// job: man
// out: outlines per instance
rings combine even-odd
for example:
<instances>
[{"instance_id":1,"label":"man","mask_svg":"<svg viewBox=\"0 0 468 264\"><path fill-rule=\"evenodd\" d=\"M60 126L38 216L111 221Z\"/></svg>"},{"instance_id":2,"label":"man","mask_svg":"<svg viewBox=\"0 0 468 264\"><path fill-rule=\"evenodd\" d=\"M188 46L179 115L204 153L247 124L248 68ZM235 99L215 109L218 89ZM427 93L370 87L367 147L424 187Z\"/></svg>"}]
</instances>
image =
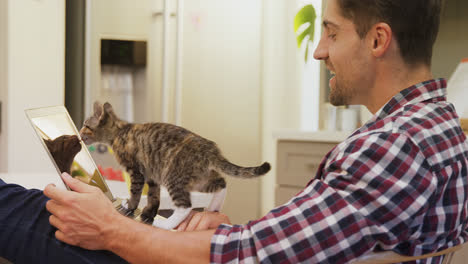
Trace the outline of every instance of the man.
<instances>
[{"instance_id":1,"label":"man","mask_svg":"<svg viewBox=\"0 0 468 264\"><path fill-rule=\"evenodd\" d=\"M323 19L324 32L313 57L324 62L335 75L330 81L330 101L334 104L363 104L375 115L362 127L326 155L315 178L287 204L274 209L262 218L243 225L231 225L224 215L213 213L196 214L178 227L188 232L170 232L139 223L119 215L99 190L81 183L64 174L63 179L75 192L65 191L50 185L43 192L51 199L46 206L51 213L50 223L58 229L55 234L58 240L88 249L108 250L133 263L171 263L234 262L345 263L374 250L393 250L401 254L416 255L432 252L463 243L467 240L468 149L453 106L445 101L446 83L443 79L434 80L430 70L432 48L438 31L441 0L329 0ZM435 257L430 263L439 263L442 257Z\"/></svg>"}]
</instances>

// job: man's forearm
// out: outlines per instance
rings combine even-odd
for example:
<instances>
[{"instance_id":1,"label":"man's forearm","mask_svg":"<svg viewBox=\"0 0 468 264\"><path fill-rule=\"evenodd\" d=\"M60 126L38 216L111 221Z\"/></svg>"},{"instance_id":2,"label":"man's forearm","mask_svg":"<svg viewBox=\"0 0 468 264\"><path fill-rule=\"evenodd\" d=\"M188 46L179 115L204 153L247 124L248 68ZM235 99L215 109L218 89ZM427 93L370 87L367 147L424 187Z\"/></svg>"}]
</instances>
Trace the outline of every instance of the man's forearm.
<instances>
[{"instance_id":1,"label":"man's forearm","mask_svg":"<svg viewBox=\"0 0 468 264\"><path fill-rule=\"evenodd\" d=\"M209 262L210 252L210 242L215 230L210 230L190 232L174 232L156 228L152 226L146 225L125 217L118 217L109 230L105 235L105 239L107 242L107 249L113 252L132 263L205 263Z\"/></svg>"}]
</instances>

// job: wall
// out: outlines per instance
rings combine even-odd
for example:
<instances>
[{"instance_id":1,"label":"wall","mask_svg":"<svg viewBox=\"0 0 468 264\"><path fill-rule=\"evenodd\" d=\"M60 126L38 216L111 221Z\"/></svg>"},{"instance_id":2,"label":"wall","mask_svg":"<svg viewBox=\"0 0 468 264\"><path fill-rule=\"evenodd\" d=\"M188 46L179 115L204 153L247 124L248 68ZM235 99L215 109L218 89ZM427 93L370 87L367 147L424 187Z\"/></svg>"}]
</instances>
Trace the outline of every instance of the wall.
<instances>
[{"instance_id":1,"label":"wall","mask_svg":"<svg viewBox=\"0 0 468 264\"><path fill-rule=\"evenodd\" d=\"M468 58L468 18L467 14L468 10L468 2L464 0L454 0L452 1L445 1L445 6L442 12L441 18L441 22L438 37L434 47L433 58L432 62L433 72L436 78L440 77L449 78L452 74L456 67L460 62L462 58Z\"/></svg>"},{"instance_id":2,"label":"wall","mask_svg":"<svg viewBox=\"0 0 468 264\"><path fill-rule=\"evenodd\" d=\"M434 76L437 78L439 77L450 78L450 77L462 58L468 58L468 18L467 14L468 10L468 2L464 0L453 0L451 1L445 1L446 4L442 12L441 21L438 38L435 44L434 48L432 64ZM468 247L466 246L454 255L452 263L457 264L465 264L468 256ZM450 101L450 87L448 90L448 98Z\"/></svg>"},{"instance_id":3,"label":"wall","mask_svg":"<svg viewBox=\"0 0 468 264\"><path fill-rule=\"evenodd\" d=\"M7 13L8 1L0 1L0 101L2 105L0 111L1 109L0 138L0 173L6 172L7 168L7 131L6 127L7 101L7 75L8 77L7 68L7 58L6 60L7 52L7 29L8 11Z\"/></svg>"},{"instance_id":4,"label":"wall","mask_svg":"<svg viewBox=\"0 0 468 264\"><path fill-rule=\"evenodd\" d=\"M3 48L7 46L8 52L6 59L8 72L6 89L8 106L5 128L8 136L7 143L0 146L0 153L7 153L7 171L11 174L16 174L32 172L54 172L54 168L45 154L24 113L24 109L50 105L64 104L64 27L65 3L61 0L40 1L36 0L9 0L7 9L8 19L7 23L8 27L6 37L1 39ZM5 170L3 165L1 170Z\"/></svg>"},{"instance_id":5,"label":"wall","mask_svg":"<svg viewBox=\"0 0 468 264\"><path fill-rule=\"evenodd\" d=\"M182 90L182 125L217 143L224 155L232 162L242 166L259 166L263 161L261 157L261 98L262 91L261 78L262 0L201 0L197 1L185 1L183 59ZM227 176L228 191L223 210L234 223L244 223L259 216L260 186L258 179L236 179Z\"/></svg>"},{"instance_id":6,"label":"wall","mask_svg":"<svg viewBox=\"0 0 468 264\"><path fill-rule=\"evenodd\" d=\"M262 159L272 163L272 171L268 176L263 178L261 184L261 214L264 215L274 207L274 200L276 160L276 149L275 140L272 134L279 129L292 129L299 130L301 126L301 85L303 65L303 55L298 52L297 46L293 29L294 16L298 10L298 1L264 1L263 22L262 79L263 92L262 97Z\"/></svg>"}]
</instances>

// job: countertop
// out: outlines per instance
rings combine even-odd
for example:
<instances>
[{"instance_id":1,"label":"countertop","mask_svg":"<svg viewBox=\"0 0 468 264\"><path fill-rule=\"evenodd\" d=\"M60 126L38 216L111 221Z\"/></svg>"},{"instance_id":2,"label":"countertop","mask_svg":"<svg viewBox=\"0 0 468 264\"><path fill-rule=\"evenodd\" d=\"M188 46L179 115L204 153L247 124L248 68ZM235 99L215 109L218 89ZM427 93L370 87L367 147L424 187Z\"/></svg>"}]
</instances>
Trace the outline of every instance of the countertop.
<instances>
[{"instance_id":1,"label":"countertop","mask_svg":"<svg viewBox=\"0 0 468 264\"><path fill-rule=\"evenodd\" d=\"M313 132L307 131L303 131L288 129L284 129L282 130L278 130L273 133L273 137L277 140L284 140L307 141L314 141L338 143L346 139L353 132L333 131L319 131Z\"/></svg>"}]
</instances>

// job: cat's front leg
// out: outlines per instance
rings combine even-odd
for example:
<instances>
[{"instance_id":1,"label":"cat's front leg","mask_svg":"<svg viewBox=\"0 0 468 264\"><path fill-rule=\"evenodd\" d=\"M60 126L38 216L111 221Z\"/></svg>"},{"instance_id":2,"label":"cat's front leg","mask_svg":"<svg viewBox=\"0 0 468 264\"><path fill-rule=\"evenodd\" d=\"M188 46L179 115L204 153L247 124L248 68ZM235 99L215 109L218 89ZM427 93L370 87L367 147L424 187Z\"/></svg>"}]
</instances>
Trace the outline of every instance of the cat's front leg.
<instances>
[{"instance_id":1,"label":"cat's front leg","mask_svg":"<svg viewBox=\"0 0 468 264\"><path fill-rule=\"evenodd\" d=\"M131 216L138 206L141 196L144 185L144 177L142 174L135 170L131 169L127 169L130 175L131 180L130 193L130 197L127 201L126 203L122 204L122 208L119 211L123 214L129 216Z\"/></svg>"},{"instance_id":2,"label":"cat's front leg","mask_svg":"<svg viewBox=\"0 0 468 264\"><path fill-rule=\"evenodd\" d=\"M160 185L152 181L148 181L147 183L149 188L148 189L148 194L147 196L148 200L147 205L143 210L141 216L141 221L149 224L152 224L157 213L159 208L160 202Z\"/></svg>"},{"instance_id":3,"label":"cat's front leg","mask_svg":"<svg viewBox=\"0 0 468 264\"><path fill-rule=\"evenodd\" d=\"M218 191L219 192L214 193L211 201L207 208L206 207L207 211L218 212L220 211L224 203L225 198L226 194L226 188L224 188Z\"/></svg>"},{"instance_id":4,"label":"cat's front leg","mask_svg":"<svg viewBox=\"0 0 468 264\"><path fill-rule=\"evenodd\" d=\"M171 230L178 226L183 220L185 220L192 210L191 206L188 208L175 208L175 209L172 215L167 219L159 219L155 221L154 220L153 226L164 229L169 230Z\"/></svg>"}]
</instances>

